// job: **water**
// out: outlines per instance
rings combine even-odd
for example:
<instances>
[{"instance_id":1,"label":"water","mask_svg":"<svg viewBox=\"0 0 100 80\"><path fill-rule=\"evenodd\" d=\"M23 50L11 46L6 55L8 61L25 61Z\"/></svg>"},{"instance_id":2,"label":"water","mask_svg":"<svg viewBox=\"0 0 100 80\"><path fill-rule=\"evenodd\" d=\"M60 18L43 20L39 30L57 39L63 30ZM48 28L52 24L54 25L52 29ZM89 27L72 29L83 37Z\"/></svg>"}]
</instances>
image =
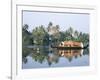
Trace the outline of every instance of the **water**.
<instances>
[{"instance_id":1,"label":"water","mask_svg":"<svg viewBox=\"0 0 100 80\"><path fill-rule=\"evenodd\" d=\"M89 66L89 49L72 50L60 50L51 48L47 46L44 47L40 46L39 47L37 46L33 47L35 46L30 46L26 48L23 48L23 52L22 57L23 55L22 62L22 67L23 69L27 69L42 68L46 68L61 67L73 67L77 66L75 67L80 66Z\"/></svg>"}]
</instances>

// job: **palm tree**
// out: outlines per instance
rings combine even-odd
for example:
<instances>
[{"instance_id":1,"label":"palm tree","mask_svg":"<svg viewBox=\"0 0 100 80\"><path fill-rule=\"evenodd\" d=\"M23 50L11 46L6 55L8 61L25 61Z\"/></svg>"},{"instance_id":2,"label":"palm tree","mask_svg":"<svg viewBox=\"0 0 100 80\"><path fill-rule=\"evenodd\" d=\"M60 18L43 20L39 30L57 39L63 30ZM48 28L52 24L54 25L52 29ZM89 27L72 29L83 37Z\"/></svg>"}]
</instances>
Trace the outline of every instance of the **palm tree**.
<instances>
[{"instance_id":1,"label":"palm tree","mask_svg":"<svg viewBox=\"0 0 100 80\"><path fill-rule=\"evenodd\" d=\"M69 34L72 36L74 31L72 27L71 26L68 30Z\"/></svg>"},{"instance_id":2,"label":"palm tree","mask_svg":"<svg viewBox=\"0 0 100 80\"><path fill-rule=\"evenodd\" d=\"M77 30L74 32L74 37L77 38L78 38L79 34Z\"/></svg>"},{"instance_id":3,"label":"palm tree","mask_svg":"<svg viewBox=\"0 0 100 80\"><path fill-rule=\"evenodd\" d=\"M26 30L30 27L26 24L24 24L23 28Z\"/></svg>"},{"instance_id":4,"label":"palm tree","mask_svg":"<svg viewBox=\"0 0 100 80\"><path fill-rule=\"evenodd\" d=\"M51 22L49 22L47 30L49 32L51 28L51 26L54 24Z\"/></svg>"},{"instance_id":5,"label":"palm tree","mask_svg":"<svg viewBox=\"0 0 100 80\"><path fill-rule=\"evenodd\" d=\"M74 31L72 27L69 27L67 31L66 29L66 40L72 40L73 39L73 35Z\"/></svg>"}]
</instances>

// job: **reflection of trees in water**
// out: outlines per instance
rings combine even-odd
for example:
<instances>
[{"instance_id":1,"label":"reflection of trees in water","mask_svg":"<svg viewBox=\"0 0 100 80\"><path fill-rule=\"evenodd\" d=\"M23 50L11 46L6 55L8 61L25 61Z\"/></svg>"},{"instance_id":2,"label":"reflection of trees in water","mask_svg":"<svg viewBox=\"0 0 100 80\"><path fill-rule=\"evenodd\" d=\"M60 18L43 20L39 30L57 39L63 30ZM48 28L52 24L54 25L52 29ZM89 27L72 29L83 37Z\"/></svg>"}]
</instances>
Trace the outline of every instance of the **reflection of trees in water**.
<instances>
[{"instance_id":1,"label":"reflection of trees in water","mask_svg":"<svg viewBox=\"0 0 100 80\"><path fill-rule=\"evenodd\" d=\"M46 53L46 50L35 50L32 52L32 56L33 60L36 60L34 61L38 62L42 64L47 56L48 55L44 53Z\"/></svg>"},{"instance_id":2,"label":"reflection of trees in water","mask_svg":"<svg viewBox=\"0 0 100 80\"><path fill-rule=\"evenodd\" d=\"M23 57L22 61L26 64L28 60L27 59L26 57Z\"/></svg>"},{"instance_id":3,"label":"reflection of trees in water","mask_svg":"<svg viewBox=\"0 0 100 80\"><path fill-rule=\"evenodd\" d=\"M33 60L35 60L37 62L41 63L41 64L46 61L47 61L49 66L53 63L57 63L59 58L53 51L48 48L45 49L41 48L43 49L35 50L32 52L32 56Z\"/></svg>"},{"instance_id":4,"label":"reflection of trees in water","mask_svg":"<svg viewBox=\"0 0 100 80\"><path fill-rule=\"evenodd\" d=\"M25 63L27 63L27 58L26 57L31 53L32 49L24 47L22 49L22 61Z\"/></svg>"},{"instance_id":5,"label":"reflection of trees in water","mask_svg":"<svg viewBox=\"0 0 100 80\"><path fill-rule=\"evenodd\" d=\"M25 57L30 56L31 56L33 60L41 64L42 64L42 63L47 61L48 65L51 66L53 64L57 64L59 62L59 58L62 57L64 57L69 60L70 63L73 59L73 58L77 59L77 58L82 56L83 55L89 55L89 49L84 49L83 53L82 50L60 50L48 48L43 48L45 47L37 49L33 49L31 48L32 49L27 48L23 48L23 62L26 63L27 63L27 58Z\"/></svg>"},{"instance_id":6,"label":"reflection of trees in water","mask_svg":"<svg viewBox=\"0 0 100 80\"><path fill-rule=\"evenodd\" d=\"M50 66L54 63L55 64L59 62L59 55L54 53L49 53L47 59L49 67Z\"/></svg>"},{"instance_id":7,"label":"reflection of trees in water","mask_svg":"<svg viewBox=\"0 0 100 80\"><path fill-rule=\"evenodd\" d=\"M83 55L89 55L89 48L85 49L84 50Z\"/></svg>"}]
</instances>

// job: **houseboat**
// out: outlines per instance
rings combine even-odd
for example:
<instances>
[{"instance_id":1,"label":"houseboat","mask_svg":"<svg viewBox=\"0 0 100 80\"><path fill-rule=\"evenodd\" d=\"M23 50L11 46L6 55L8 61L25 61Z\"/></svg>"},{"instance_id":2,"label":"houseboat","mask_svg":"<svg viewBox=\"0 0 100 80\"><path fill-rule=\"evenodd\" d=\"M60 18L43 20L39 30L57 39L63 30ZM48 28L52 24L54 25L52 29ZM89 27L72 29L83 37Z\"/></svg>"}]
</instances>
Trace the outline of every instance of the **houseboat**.
<instances>
[{"instance_id":1,"label":"houseboat","mask_svg":"<svg viewBox=\"0 0 100 80\"><path fill-rule=\"evenodd\" d=\"M82 42L72 41L65 41L61 42L58 46L51 46L52 48L63 49L84 49L88 47L90 45L83 46L83 43Z\"/></svg>"}]
</instances>

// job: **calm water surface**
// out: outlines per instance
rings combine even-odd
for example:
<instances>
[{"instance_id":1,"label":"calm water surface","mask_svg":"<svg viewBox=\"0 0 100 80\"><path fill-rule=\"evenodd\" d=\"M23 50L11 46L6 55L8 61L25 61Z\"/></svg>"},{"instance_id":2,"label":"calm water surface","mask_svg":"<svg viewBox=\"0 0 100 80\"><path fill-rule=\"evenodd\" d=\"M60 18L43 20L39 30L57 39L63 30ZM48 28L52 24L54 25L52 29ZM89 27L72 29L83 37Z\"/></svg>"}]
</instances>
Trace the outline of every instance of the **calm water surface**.
<instances>
[{"instance_id":1,"label":"calm water surface","mask_svg":"<svg viewBox=\"0 0 100 80\"><path fill-rule=\"evenodd\" d=\"M51 48L47 46L43 47L42 46L38 47L34 46L36 47L32 46L28 46L27 48L23 48L23 52L22 57L23 55L22 62L22 68L25 69L40 68L47 68L52 67L50 68L55 67L68 67L83 66L89 66L89 49L72 50L60 50Z\"/></svg>"}]
</instances>

